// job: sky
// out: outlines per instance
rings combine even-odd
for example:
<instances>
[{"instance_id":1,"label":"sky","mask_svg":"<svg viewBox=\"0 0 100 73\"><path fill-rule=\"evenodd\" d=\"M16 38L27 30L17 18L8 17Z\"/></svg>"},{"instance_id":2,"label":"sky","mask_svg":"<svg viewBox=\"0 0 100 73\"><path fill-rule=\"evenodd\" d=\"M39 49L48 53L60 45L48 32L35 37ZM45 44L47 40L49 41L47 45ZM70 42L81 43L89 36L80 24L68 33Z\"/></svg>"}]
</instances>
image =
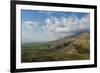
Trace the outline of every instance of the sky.
<instances>
[{"instance_id":1,"label":"sky","mask_svg":"<svg viewBox=\"0 0 100 73\"><path fill-rule=\"evenodd\" d=\"M89 13L77 12L67 12L49 11L33 10L21 10L21 29L22 37L21 35L22 43L42 42L51 41L59 39L64 37L67 36L75 35L77 32L85 30L90 30L90 15Z\"/></svg>"}]
</instances>

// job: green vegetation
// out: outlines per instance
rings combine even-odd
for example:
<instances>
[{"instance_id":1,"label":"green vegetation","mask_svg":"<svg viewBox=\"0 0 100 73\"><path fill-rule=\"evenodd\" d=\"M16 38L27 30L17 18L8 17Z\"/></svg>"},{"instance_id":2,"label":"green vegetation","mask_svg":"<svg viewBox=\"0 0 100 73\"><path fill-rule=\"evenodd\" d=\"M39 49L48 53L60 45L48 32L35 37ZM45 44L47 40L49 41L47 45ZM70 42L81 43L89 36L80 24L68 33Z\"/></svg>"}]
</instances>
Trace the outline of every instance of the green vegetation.
<instances>
[{"instance_id":1,"label":"green vegetation","mask_svg":"<svg viewBox=\"0 0 100 73\"><path fill-rule=\"evenodd\" d=\"M22 51L21 55L22 53L21 58L22 56L21 61L24 62L38 62L53 61L57 61L72 60L85 60L90 59L90 37L89 33L82 33L82 34L75 36L71 37L67 37L54 41L41 44L27 43L22 44L22 48L21 53Z\"/></svg>"}]
</instances>

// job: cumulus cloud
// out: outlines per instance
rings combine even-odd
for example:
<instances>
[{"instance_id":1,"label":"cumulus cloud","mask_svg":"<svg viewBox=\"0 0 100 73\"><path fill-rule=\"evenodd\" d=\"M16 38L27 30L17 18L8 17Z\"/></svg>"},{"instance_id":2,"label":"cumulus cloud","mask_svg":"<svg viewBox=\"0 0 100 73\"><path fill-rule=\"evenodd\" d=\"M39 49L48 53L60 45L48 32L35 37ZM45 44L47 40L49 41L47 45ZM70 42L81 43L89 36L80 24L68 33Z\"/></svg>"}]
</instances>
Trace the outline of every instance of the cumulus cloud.
<instances>
[{"instance_id":1,"label":"cumulus cloud","mask_svg":"<svg viewBox=\"0 0 100 73\"><path fill-rule=\"evenodd\" d=\"M54 16L49 17L44 20L44 23L42 23L34 21L26 21L22 23L23 27L28 29L32 30L36 29L34 30L42 30L42 31L50 34L57 38L61 38L67 36L73 35L78 32L84 30L89 30L90 28L90 17L88 13L86 16L85 14L85 16L80 18L79 20L79 18L74 16L66 17L59 17L61 18L53 17ZM44 24L46 25L43 25Z\"/></svg>"},{"instance_id":2,"label":"cumulus cloud","mask_svg":"<svg viewBox=\"0 0 100 73\"><path fill-rule=\"evenodd\" d=\"M38 22L32 21L24 21L26 22L22 22L23 27L24 27L28 29L33 29L37 27L38 27Z\"/></svg>"},{"instance_id":3,"label":"cumulus cloud","mask_svg":"<svg viewBox=\"0 0 100 73\"><path fill-rule=\"evenodd\" d=\"M81 18L80 23L80 27L79 25L80 29L89 29L90 27L90 16L88 15L84 16L86 17Z\"/></svg>"},{"instance_id":4,"label":"cumulus cloud","mask_svg":"<svg viewBox=\"0 0 100 73\"><path fill-rule=\"evenodd\" d=\"M79 18L71 16L71 17L66 18L64 17L60 18L52 17L48 18L45 20L46 26L44 26L45 30L49 32L53 32L51 33L53 34L59 38L60 37L62 37L72 35L76 33L74 32L78 32L82 30L89 30L90 26L90 18L88 14L83 17L79 19Z\"/></svg>"}]
</instances>

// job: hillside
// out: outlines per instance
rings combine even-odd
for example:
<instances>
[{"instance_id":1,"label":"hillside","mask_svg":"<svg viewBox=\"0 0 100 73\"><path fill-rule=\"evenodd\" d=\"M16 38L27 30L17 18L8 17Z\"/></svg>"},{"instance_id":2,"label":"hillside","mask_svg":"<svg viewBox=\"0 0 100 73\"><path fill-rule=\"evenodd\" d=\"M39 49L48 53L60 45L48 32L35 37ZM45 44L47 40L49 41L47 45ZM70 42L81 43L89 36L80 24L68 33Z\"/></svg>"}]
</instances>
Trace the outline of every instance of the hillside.
<instances>
[{"instance_id":1,"label":"hillside","mask_svg":"<svg viewBox=\"0 0 100 73\"><path fill-rule=\"evenodd\" d=\"M79 34L74 36L61 38L61 39L50 42L43 44L35 45L37 44L33 45L35 44L32 45L32 44L27 47L28 48L22 47L26 49L23 49L22 50L22 62L36 62L51 61L57 61L72 60L85 60L90 58L90 50L89 45L90 47L89 43L90 45L90 34L87 32L83 32L85 33L81 33ZM30 47L31 46L31 49Z\"/></svg>"}]
</instances>

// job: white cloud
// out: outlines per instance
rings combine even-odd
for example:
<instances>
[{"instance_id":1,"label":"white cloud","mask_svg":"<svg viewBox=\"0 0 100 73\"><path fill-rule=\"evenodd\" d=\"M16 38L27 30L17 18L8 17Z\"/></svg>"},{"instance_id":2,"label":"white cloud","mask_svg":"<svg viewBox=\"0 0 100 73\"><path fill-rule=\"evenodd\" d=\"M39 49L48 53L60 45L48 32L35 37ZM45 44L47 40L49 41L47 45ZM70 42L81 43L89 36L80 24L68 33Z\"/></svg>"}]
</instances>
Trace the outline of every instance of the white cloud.
<instances>
[{"instance_id":1,"label":"white cloud","mask_svg":"<svg viewBox=\"0 0 100 73\"><path fill-rule=\"evenodd\" d=\"M55 27L55 32L67 32L65 31L69 32L70 30L65 27L57 27L56 29Z\"/></svg>"},{"instance_id":2,"label":"white cloud","mask_svg":"<svg viewBox=\"0 0 100 73\"><path fill-rule=\"evenodd\" d=\"M80 29L89 29L90 27L90 16L88 15L86 16L82 18L81 17L80 24Z\"/></svg>"},{"instance_id":3,"label":"white cloud","mask_svg":"<svg viewBox=\"0 0 100 73\"><path fill-rule=\"evenodd\" d=\"M34 28L38 27L38 22L32 21L26 21L22 23L23 27L30 29L34 29Z\"/></svg>"},{"instance_id":4,"label":"white cloud","mask_svg":"<svg viewBox=\"0 0 100 73\"><path fill-rule=\"evenodd\" d=\"M79 18L74 16L68 17L67 18L63 17L59 18L51 16L51 17L45 19L44 22L45 25L42 24L42 23L34 21L26 21L21 24L24 26L21 26L30 30L40 30L52 36L54 36L54 39L56 37L58 39L63 37L72 35L82 30L86 30L90 28L90 17L88 14L83 17L79 19Z\"/></svg>"},{"instance_id":5,"label":"white cloud","mask_svg":"<svg viewBox=\"0 0 100 73\"><path fill-rule=\"evenodd\" d=\"M88 14L87 15L83 17L80 19L76 17L70 16L72 17L66 18L64 17L60 18L52 17L48 18L45 20L46 24L46 26L44 26L44 29L48 32L52 32L53 35L58 37L59 39L59 36L62 37L66 36L64 35L68 36L74 34L76 32L78 32L82 30L86 30L89 29L90 25L90 18Z\"/></svg>"},{"instance_id":6,"label":"white cloud","mask_svg":"<svg viewBox=\"0 0 100 73\"><path fill-rule=\"evenodd\" d=\"M56 12L50 11L38 11L38 13L43 14L44 14L49 17Z\"/></svg>"}]
</instances>

